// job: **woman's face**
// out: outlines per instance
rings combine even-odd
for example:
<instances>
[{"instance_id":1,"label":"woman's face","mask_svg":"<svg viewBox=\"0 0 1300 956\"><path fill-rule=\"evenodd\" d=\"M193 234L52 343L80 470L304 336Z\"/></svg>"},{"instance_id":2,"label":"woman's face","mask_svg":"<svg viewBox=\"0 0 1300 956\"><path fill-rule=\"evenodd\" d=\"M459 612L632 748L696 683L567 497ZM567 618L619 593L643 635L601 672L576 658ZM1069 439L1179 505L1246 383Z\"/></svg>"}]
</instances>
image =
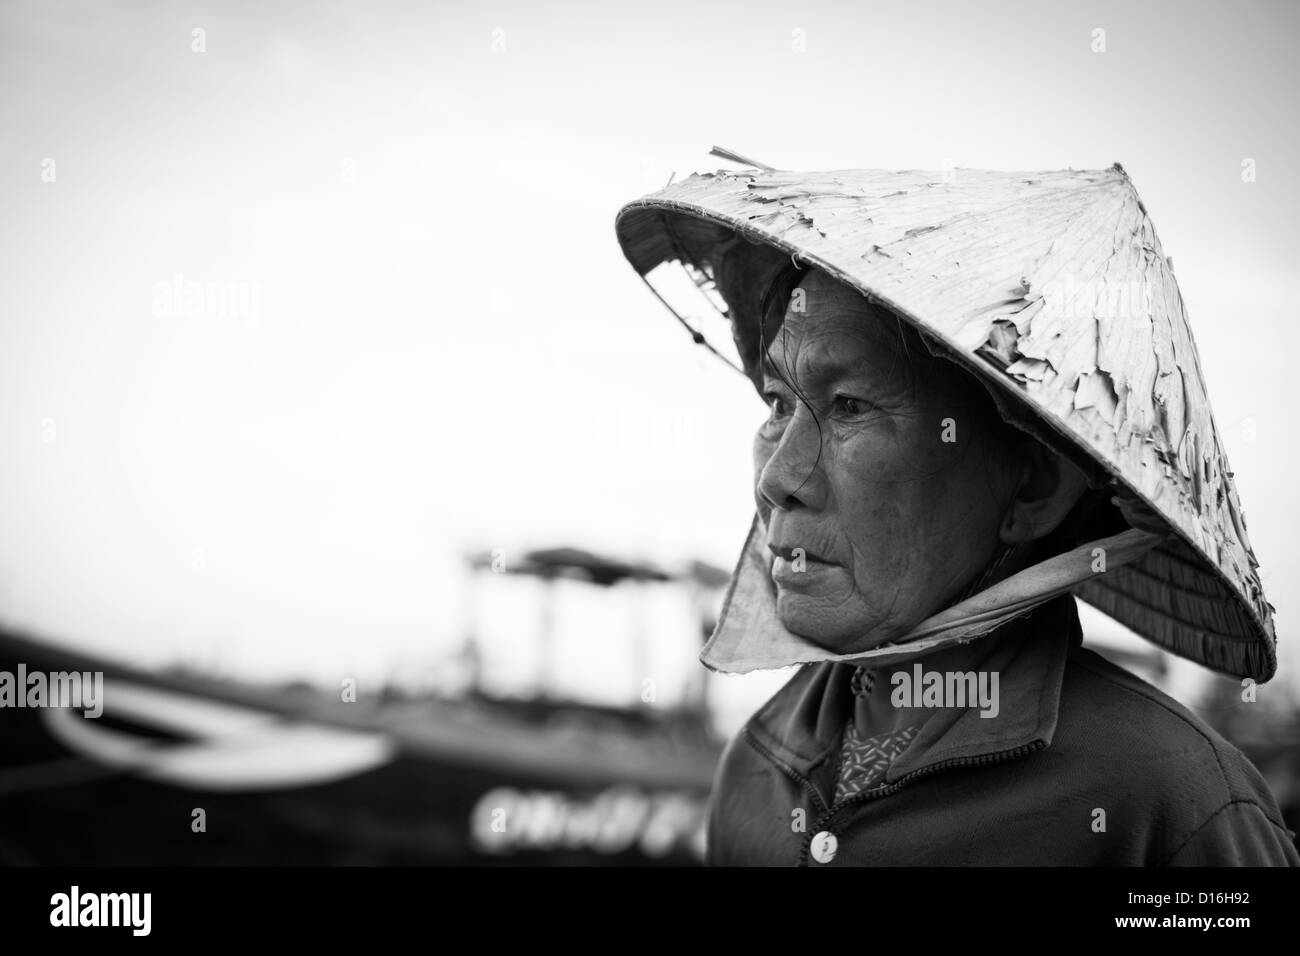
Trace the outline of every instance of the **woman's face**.
<instances>
[{"instance_id":1,"label":"woman's face","mask_svg":"<svg viewBox=\"0 0 1300 956\"><path fill-rule=\"evenodd\" d=\"M762 378L770 415L754 437L755 497L765 521L779 616L793 633L842 654L864 650L902 635L957 596L990 561L999 544L999 526L1014 487L1008 449L987 420L987 396L955 366L912 347L904 355L897 319L871 306L864 297L815 270L801 284L770 347Z\"/></svg>"}]
</instances>

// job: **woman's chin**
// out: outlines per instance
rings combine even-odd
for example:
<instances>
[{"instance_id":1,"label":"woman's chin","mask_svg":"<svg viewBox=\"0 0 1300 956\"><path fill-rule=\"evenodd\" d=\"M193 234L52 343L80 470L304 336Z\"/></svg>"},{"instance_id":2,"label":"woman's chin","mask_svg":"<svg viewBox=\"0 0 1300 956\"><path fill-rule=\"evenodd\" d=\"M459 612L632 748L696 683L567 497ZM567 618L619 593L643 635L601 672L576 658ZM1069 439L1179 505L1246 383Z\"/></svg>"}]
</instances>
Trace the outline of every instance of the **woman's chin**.
<instances>
[{"instance_id":1,"label":"woman's chin","mask_svg":"<svg viewBox=\"0 0 1300 956\"><path fill-rule=\"evenodd\" d=\"M813 601L803 595L777 592L777 615L784 627L797 636L835 654L847 654L864 652L882 644L891 638L893 632L883 632L877 621L847 614L842 606L827 608L824 602Z\"/></svg>"}]
</instances>

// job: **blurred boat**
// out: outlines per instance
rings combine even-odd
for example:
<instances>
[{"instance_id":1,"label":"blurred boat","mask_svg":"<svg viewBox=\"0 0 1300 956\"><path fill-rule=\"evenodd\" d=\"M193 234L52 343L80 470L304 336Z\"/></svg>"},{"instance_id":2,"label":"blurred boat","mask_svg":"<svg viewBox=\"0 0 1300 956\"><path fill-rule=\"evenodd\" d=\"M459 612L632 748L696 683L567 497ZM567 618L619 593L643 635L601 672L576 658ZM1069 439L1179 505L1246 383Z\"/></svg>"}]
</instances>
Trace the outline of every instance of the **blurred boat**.
<instances>
[{"instance_id":1,"label":"blurred boat","mask_svg":"<svg viewBox=\"0 0 1300 956\"><path fill-rule=\"evenodd\" d=\"M0 672L103 672L103 713L94 719L71 707L0 708L0 863L23 865L406 865L607 865L690 864L702 861L704 810L721 743L710 729L703 692L677 708L604 706L543 693L519 700L489 695L476 687L449 699L390 692L368 701L304 685L260 686L175 670L157 672L123 666L11 632L0 634ZM630 580L686 587L698 594L725 582L725 573L697 564L677 575L572 549L532 552L508 572L550 581L578 578L600 588ZM501 571L487 555L468 561L475 573Z\"/></svg>"}]
</instances>

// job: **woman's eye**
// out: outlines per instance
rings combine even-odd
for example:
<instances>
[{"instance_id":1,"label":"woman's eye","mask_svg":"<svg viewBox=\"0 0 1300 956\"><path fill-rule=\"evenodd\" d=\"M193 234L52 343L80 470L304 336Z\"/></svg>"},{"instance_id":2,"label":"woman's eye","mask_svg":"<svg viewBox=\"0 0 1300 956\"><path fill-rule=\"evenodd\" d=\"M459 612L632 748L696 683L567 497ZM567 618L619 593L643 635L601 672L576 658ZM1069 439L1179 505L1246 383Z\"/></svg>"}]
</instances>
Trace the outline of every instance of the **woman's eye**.
<instances>
[{"instance_id":1,"label":"woman's eye","mask_svg":"<svg viewBox=\"0 0 1300 956\"><path fill-rule=\"evenodd\" d=\"M772 417L777 418L785 417L787 413L787 408L783 397L776 393L772 392L768 392L763 395L771 411Z\"/></svg>"},{"instance_id":2,"label":"woman's eye","mask_svg":"<svg viewBox=\"0 0 1300 956\"><path fill-rule=\"evenodd\" d=\"M839 395L834 398L833 405L834 409L837 413L849 416L855 416L863 414L869 409L869 404L863 400L848 396Z\"/></svg>"}]
</instances>

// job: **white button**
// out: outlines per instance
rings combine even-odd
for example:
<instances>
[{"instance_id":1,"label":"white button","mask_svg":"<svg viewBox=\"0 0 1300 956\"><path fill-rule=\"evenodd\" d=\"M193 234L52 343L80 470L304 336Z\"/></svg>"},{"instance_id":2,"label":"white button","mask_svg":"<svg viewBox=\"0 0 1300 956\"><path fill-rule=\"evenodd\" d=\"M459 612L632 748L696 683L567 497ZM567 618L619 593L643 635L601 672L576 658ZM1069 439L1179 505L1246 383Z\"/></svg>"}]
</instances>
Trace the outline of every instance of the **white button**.
<instances>
[{"instance_id":1,"label":"white button","mask_svg":"<svg viewBox=\"0 0 1300 956\"><path fill-rule=\"evenodd\" d=\"M811 845L811 852L814 859L820 863L829 863L836 855L838 844L836 836L828 831L821 831L813 837Z\"/></svg>"}]
</instances>

